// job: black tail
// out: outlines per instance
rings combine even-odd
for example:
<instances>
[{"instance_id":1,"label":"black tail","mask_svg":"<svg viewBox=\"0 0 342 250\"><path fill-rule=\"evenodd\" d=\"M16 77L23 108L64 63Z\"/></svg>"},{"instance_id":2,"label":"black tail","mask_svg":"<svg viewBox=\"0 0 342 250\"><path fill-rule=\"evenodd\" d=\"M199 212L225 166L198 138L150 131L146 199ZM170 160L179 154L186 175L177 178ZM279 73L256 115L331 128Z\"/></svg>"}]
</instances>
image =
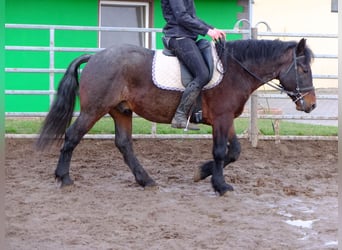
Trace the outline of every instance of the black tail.
<instances>
[{"instance_id":1,"label":"black tail","mask_svg":"<svg viewBox=\"0 0 342 250\"><path fill-rule=\"evenodd\" d=\"M37 149L42 150L49 146L54 142L60 143L67 128L70 125L74 110L75 102L79 86L78 77L78 67L82 64L89 61L91 55L82 55L71 62L59 84L57 95L47 116L40 131L40 135L36 143Z\"/></svg>"}]
</instances>

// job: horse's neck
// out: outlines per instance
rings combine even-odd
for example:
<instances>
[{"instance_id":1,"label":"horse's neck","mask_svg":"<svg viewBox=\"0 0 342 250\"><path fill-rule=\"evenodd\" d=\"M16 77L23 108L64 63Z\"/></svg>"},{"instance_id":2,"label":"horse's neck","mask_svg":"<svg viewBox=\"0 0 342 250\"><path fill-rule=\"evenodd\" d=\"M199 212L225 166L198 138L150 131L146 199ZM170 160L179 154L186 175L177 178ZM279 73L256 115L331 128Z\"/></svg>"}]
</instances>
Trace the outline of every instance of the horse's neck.
<instances>
[{"instance_id":1,"label":"horse's neck","mask_svg":"<svg viewBox=\"0 0 342 250\"><path fill-rule=\"evenodd\" d=\"M290 50L289 54L285 54L278 57L272 56L272 53L259 53L254 51L258 49L258 43L254 41L250 41L256 45L251 47L249 52L247 46L246 46L245 50L241 52L243 54L239 54L235 51L241 50L241 47L234 48L234 46L229 49L231 57L243 68L247 74L251 75L257 83L261 85L266 82L274 79L278 77L282 68L290 63L291 57ZM267 44L259 48L262 50L267 50L269 46Z\"/></svg>"},{"instance_id":2,"label":"horse's neck","mask_svg":"<svg viewBox=\"0 0 342 250\"><path fill-rule=\"evenodd\" d=\"M293 60L292 55L292 51L290 50L287 52L282 56L280 56L276 59L273 58L275 57L264 59L263 63L255 63L251 66L256 74L258 74L263 83L276 79L278 79L280 72L284 69L288 68L291 63Z\"/></svg>"},{"instance_id":3,"label":"horse's neck","mask_svg":"<svg viewBox=\"0 0 342 250\"><path fill-rule=\"evenodd\" d=\"M253 64L255 65L251 67L253 71L259 78L265 82L266 81L271 80L275 78L279 75L279 70L281 63L272 61L265 61L264 63L260 64Z\"/></svg>"}]
</instances>

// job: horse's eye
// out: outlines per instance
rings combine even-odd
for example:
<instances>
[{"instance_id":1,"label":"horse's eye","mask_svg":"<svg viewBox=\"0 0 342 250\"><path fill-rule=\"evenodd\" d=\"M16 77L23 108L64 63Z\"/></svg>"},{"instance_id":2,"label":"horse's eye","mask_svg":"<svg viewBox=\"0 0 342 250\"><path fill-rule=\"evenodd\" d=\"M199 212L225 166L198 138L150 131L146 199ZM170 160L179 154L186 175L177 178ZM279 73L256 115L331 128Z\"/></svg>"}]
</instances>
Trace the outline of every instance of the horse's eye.
<instances>
[{"instance_id":1,"label":"horse's eye","mask_svg":"<svg viewBox=\"0 0 342 250\"><path fill-rule=\"evenodd\" d=\"M309 71L308 67L307 66L303 64L299 64L298 67L299 65L299 71L304 73L308 73Z\"/></svg>"},{"instance_id":2,"label":"horse's eye","mask_svg":"<svg viewBox=\"0 0 342 250\"><path fill-rule=\"evenodd\" d=\"M309 71L307 67L302 67L302 71L305 73L309 73L307 72Z\"/></svg>"}]
</instances>

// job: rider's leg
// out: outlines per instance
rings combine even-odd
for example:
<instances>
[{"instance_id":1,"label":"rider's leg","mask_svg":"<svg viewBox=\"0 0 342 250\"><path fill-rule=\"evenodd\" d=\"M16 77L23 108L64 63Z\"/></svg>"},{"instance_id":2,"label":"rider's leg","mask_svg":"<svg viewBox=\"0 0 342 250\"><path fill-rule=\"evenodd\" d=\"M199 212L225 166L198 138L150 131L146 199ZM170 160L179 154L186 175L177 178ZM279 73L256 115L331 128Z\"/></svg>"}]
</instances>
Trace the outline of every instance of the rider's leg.
<instances>
[{"instance_id":1,"label":"rider's leg","mask_svg":"<svg viewBox=\"0 0 342 250\"><path fill-rule=\"evenodd\" d=\"M195 41L191 39L187 38L176 39L175 37L170 40L170 48L174 51L176 55L187 67L194 77L194 78L188 85L183 93L181 100L174 116L172 120L171 126L175 128L185 128L187 123L187 117L189 114L192 107L201 91L202 87L209 82L209 72L208 68L198 47ZM191 129L195 130L200 129L194 124L189 124L187 129Z\"/></svg>"},{"instance_id":2,"label":"rider's leg","mask_svg":"<svg viewBox=\"0 0 342 250\"><path fill-rule=\"evenodd\" d=\"M190 82L184 91L180 102L178 106L174 116L172 120L171 125L173 128L186 128L186 127L188 120L187 116L189 115L191 108L195 102L201 90L197 85L192 82ZM187 128L191 130L199 130L199 127L195 124L189 122Z\"/></svg>"}]
</instances>

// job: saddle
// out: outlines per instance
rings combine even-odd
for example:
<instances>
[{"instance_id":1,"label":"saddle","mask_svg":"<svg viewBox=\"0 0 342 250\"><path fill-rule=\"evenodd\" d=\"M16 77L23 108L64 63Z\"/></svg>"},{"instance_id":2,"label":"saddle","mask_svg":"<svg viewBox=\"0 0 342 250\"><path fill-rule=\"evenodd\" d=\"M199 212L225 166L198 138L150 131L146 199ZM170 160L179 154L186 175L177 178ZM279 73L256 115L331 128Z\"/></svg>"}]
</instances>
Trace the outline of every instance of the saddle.
<instances>
[{"instance_id":1,"label":"saddle","mask_svg":"<svg viewBox=\"0 0 342 250\"><path fill-rule=\"evenodd\" d=\"M211 44L208 40L203 39L199 39L196 43L201 52L205 62L209 70L209 79L211 79L213 75L214 69L214 63L212 51ZM182 85L185 87L193 80L193 76L192 75L185 64L180 61L181 81ZM172 51L167 48L168 46L168 42L166 37L163 37L164 48L162 52L163 54L167 56L176 57L176 55Z\"/></svg>"},{"instance_id":2,"label":"saddle","mask_svg":"<svg viewBox=\"0 0 342 250\"><path fill-rule=\"evenodd\" d=\"M156 50L153 60L152 67L152 76L153 82L158 88L175 91L183 91L189 83L193 80L193 76L184 64L178 60L172 51L167 49L167 43L164 36L163 40L164 44L166 43L164 50ZM203 90L207 90L215 87L220 84L223 77L223 66L217 54L216 47L212 42L202 39L197 42L210 73L210 80L208 84L203 87ZM192 110L190 121L194 123L202 123L202 107L201 94L200 94Z\"/></svg>"}]
</instances>

